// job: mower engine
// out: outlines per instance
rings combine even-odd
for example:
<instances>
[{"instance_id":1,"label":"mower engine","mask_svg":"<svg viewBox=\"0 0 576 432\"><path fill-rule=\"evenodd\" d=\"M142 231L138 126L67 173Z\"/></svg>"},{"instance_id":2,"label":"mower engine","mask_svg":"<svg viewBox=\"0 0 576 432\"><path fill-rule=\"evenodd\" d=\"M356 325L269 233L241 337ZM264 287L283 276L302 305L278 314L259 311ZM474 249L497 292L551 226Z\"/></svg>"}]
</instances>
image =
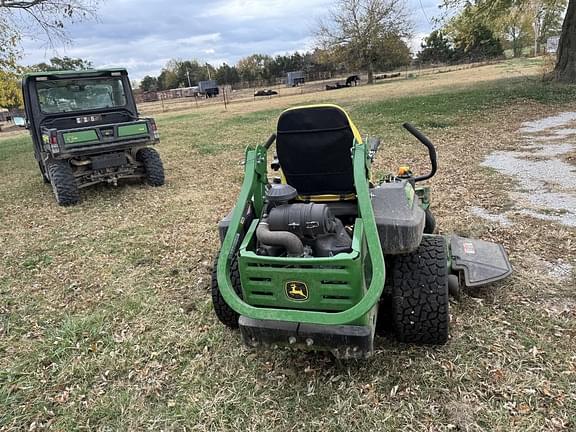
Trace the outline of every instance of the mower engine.
<instances>
[{"instance_id":1,"label":"mower engine","mask_svg":"<svg viewBox=\"0 0 576 432\"><path fill-rule=\"evenodd\" d=\"M266 193L267 209L256 230L256 234L259 244L257 251L258 255L273 256L306 257L330 257L342 252L350 252L352 245L352 239L342 221L333 214L328 205L315 203L288 203L297 196L297 191L292 186L284 184L273 184Z\"/></svg>"}]
</instances>

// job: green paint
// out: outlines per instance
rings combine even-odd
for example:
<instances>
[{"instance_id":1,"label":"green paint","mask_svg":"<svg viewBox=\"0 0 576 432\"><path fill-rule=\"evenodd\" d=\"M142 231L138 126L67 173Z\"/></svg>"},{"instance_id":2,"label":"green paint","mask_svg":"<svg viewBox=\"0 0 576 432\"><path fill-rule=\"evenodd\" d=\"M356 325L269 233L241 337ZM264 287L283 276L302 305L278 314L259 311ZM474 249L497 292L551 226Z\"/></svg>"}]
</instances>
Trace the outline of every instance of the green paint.
<instances>
[{"instance_id":1,"label":"green paint","mask_svg":"<svg viewBox=\"0 0 576 432\"><path fill-rule=\"evenodd\" d=\"M24 78L31 77L57 76L66 76L71 75L75 77L78 76L91 76L100 74L105 75L114 72L127 73L126 68L112 68L108 69L94 69L80 70L58 71L54 71L34 72L23 74Z\"/></svg>"},{"instance_id":2,"label":"green paint","mask_svg":"<svg viewBox=\"0 0 576 432\"><path fill-rule=\"evenodd\" d=\"M118 127L118 137L126 137L131 136L149 134L147 123L143 122L139 123L121 126Z\"/></svg>"},{"instance_id":3,"label":"green paint","mask_svg":"<svg viewBox=\"0 0 576 432\"><path fill-rule=\"evenodd\" d=\"M305 302L291 303L289 309L280 309L268 306L254 306L242 300L233 290L230 278L230 259L238 240L242 216L247 206L253 201L257 215L262 213L261 205L264 189L267 179L265 175L267 165L266 150L261 146L246 151L245 175L244 180L221 251L217 272L218 283L223 297L227 304L239 314L256 319L263 319L294 322L332 325L353 324L373 324L378 302L384 287L385 270L384 261L370 198L367 174L370 165L365 145L354 142L353 152L354 178L357 194L360 219L358 229L354 234L356 250L342 257L316 258L289 258L290 263L297 266L291 274L290 279L299 280L298 276L311 279L315 285L321 277L302 267L309 264L344 267L342 274L354 283L354 289L359 290L354 296L356 303L348 308L331 312L299 309ZM255 226L252 226L252 233L242 245L245 249L241 250L241 266L245 266L249 263L257 263L263 265L278 258L250 255L248 249ZM278 280L288 277L284 269L283 276L273 276ZM278 291L274 291L274 295L280 295ZM300 282L309 283L308 279ZM250 293L255 293L252 286Z\"/></svg>"},{"instance_id":4,"label":"green paint","mask_svg":"<svg viewBox=\"0 0 576 432\"><path fill-rule=\"evenodd\" d=\"M418 197L419 197L420 201L420 206L425 210L429 208L430 206L431 199L430 188L429 186L418 186L420 187L416 187L415 192Z\"/></svg>"},{"instance_id":5,"label":"green paint","mask_svg":"<svg viewBox=\"0 0 576 432\"><path fill-rule=\"evenodd\" d=\"M87 130L71 132L66 132L62 134L65 144L70 145L75 145L95 142L99 142L98 135L94 129Z\"/></svg>"},{"instance_id":6,"label":"green paint","mask_svg":"<svg viewBox=\"0 0 576 432\"><path fill-rule=\"evenodd\" d=\"M404 188L406 197L408 201L409 205L409 207L412 207L414 202L414 198L415 192L413 186L408 182L407 182Z\"/></svg>"},{"instance_id":7,"label":"green paint","mask_svg":"<svg viewBox=\"0 0 576 432\"><path fill-rule=\"evenodd\" d=\"M239 264L244 300L251 305L323 311L343 311L357 304L365 294L366 286L362 270L361 247L361 240L363 236L363 227L362 220L358 219L355 225L352 248L352 252L339 254L329 258L295 258L260 256L255 253L256 245L255 233L259 220L254 220L241 246ZM301 281L308 287L308 297L306 301L295 301L286 295L285 284L291 281Z\"/></svg>"}]
</instances>

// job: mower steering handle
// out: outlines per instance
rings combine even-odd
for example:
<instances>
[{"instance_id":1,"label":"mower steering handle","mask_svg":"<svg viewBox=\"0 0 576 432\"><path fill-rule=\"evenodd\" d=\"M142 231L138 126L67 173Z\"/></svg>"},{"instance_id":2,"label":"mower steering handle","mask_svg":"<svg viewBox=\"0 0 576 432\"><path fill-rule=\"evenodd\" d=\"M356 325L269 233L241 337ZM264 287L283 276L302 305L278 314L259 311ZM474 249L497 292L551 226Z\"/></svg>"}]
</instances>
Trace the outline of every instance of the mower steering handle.
<instances>
[{"instance_id":1,"label":"mower steering handle","mask_svg":"<svg viewBox=\"0 0 576 432\"><path fill-rule=\"evenodd\" d=\"M276 135L274 132L268 139L264 145L265 149L268 150L274 142L276 139Z\"/></svg>"},{"instance_id":2,"label":"mower steering handle","mask_svg":"<svg viewBox=\"0 0 576 432\"><path fill-rule=\"evenodd\" d=\"M406 122L402 126L415 137L423 144L428 148L429 154L430 159L432 168L430 173L426 175L415 177L414 180L416 182L426 180L434 176L437 170L437 156L435 148L431 141L421 132L417 129L411 124Z\"/></svg>"}]
</instances>

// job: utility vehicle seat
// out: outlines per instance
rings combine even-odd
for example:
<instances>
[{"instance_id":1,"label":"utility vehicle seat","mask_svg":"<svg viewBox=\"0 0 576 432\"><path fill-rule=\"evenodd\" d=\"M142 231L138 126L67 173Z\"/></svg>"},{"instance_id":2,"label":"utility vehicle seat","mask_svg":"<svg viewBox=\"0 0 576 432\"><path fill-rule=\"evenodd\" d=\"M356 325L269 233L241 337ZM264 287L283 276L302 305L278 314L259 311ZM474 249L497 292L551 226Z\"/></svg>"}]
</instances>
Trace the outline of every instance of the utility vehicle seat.
<instances>
[{"instance_id":1,"label":"utility vehicle seat","mask_svg":"<svg viewBox=\"0 0 576 432\"><path fill-rule=\"evenodd\" d=\"M350 199L355 197L352 156L351 151L355 140L362 142L361 136L345 111L336 105L316 105L287 109L278 119L276 149L283 175L287 183L296 188L301 198L313 200L315 196L324 196L324 200L329 200L328 196L333 196L333 199Z\"/></svg>"}]
</instances>

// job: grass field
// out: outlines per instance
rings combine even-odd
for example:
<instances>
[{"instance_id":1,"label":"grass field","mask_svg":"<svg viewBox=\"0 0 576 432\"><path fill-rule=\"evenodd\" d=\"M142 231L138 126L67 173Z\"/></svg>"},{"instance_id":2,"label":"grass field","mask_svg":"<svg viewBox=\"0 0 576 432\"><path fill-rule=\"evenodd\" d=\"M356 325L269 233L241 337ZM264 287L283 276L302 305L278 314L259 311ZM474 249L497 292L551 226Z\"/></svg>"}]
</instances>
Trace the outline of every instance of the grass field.
<instances>
[{"instance_id":1,"label":"grass field","mask_svg":"<svg viewBox=\"0 0 576 432\"><path fill-rule=\"evenodd\" d=\"M576 88L542 83L536 67L512 62L464 74L460 71L405 81L397 88L389 84L354 90L272 99L267 101L179 112L156 116L163 139L159 149L165 162L167 185L157 189L136 185L84 189L80 206L58 208L47 185L43 185L33 159L29 138L24 133L0 140L0 261L0 430L45 430L338 431L427 431L446 430L479 431L576 430L576 284L573 277L562 280L545 272L548 264L560 258L576 265L576 229L514 213L510 228L473 216L469 209L477 204L494 213L513 207L511 179L479 165L489 152L516 148L520 123L558 112L576 110ZM451 304L451 341L443 347L413 347L378 338L376 355L364 362L337 362L328 355L287 352L253 352L244 348L237 334L216 323L209 297L211 262L218 249L217 221L232 207L242 179L243 147L267 139L283 107L322 99L343 104L363 132L382 136L383 143L374 168L381 173L407 161L418 171L426 169L426 154L399 126L408 119L424 130L437 145L441 169L433 181L433 209L441 230L504 243L516 272L507 281Z\"/></svg>"}]
</instances>

